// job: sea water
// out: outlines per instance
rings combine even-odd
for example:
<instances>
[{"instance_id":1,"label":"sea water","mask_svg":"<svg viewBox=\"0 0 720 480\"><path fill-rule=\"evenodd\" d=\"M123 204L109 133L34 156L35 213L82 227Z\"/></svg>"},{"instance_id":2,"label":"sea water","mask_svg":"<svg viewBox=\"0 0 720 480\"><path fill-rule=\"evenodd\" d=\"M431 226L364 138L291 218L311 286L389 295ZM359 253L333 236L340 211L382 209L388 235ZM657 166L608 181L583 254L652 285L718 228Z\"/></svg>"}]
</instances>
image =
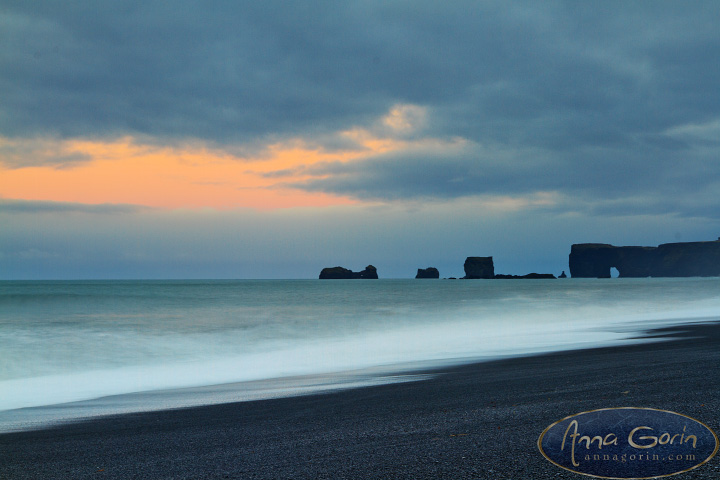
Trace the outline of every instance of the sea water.
<instances>
[{"instance_id":1,"label":"sea water","mask_svg":"<svg viewBox=\"0 0 720 480\"><path fill-rule=\"evenodd\" d=\"M415 373L429 367L567 349L612 345L627 342L645 330L663 325L716 320L720 311L720 279L714 278L661 279L455 280L291 280L185 281L0 281L0 431L37 427L55 422L97 415L264 398L389 382L412 381L426 377Z\"/></svg>"}]
</instances>

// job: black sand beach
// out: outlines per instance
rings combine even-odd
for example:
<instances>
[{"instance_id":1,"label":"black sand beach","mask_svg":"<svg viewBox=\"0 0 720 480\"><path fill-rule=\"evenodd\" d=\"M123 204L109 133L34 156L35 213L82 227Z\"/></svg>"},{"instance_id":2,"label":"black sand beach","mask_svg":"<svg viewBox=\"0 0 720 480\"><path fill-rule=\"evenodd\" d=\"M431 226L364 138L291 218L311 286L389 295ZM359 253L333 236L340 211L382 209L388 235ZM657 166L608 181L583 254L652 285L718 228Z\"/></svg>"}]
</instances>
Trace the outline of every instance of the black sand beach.
<instances>
[{"instance_id":1,"label":"black sand beach","mask_svg":"<svg viewBox=\"0 0 720 480\"><path fill-rule=\"evenodd\" d=\"M588 410L621 406L650 407L678 412L700 420L717 432L720 428L720 322L659 330L649 334L677 337L674 341L559 353L484 363L443 370L439 376L425 381L369 387L326 394L108 417L44 430L0 435L0 479L290 479L574 479L589 478L559 469L541 456L536 445L539 434L550 424L569 415ZM715 458L698 469L672 477L679 479L720 479L720 460Z\"/></svg>"}]
</instances>

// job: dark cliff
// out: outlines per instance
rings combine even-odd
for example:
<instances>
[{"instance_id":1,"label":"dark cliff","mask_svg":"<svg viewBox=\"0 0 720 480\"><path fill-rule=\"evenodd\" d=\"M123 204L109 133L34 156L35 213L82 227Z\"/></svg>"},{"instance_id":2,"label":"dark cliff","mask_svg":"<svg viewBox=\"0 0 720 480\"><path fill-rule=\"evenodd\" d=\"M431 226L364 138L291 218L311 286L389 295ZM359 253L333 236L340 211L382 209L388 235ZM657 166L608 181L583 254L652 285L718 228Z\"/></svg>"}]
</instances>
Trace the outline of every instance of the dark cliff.
<instances>
[{"instance_id":1,"label":"dark cliff","mask_svg":"<svg viewBox=\"0 0 720 480\"><path fill-rule=\"evenodd\" d=\"M415 279L439 279L439 271L435 267L430 267L425 269L418 269Z\"/></svg>"},{"instance_id":2,"label":"dark cliff","mask_svg":"<svg viewBox=\"0 0 720 480\"><path fill-rule=\"evenodd\" d=\"M641 277L665 277L720 276L720 240L705 242L692 242L663 244L656 247L626 246L619 247L607 244L572 244L569 262L571 276L577 278L609 278L611 268L617 268L620 277L626 278Z\"/></svg>"},{"instance_id":3,"label":"dark cliff","mask_svg":"<svg viewBox=\"0 0 720 480\"><path fill-rule=\"evenodd\" d=\"M348 269L339 266L328 268L323 268L319 276L319 279L378 279L377 270L374 266L368 265L365 269L359 272L354 272Z\"/></svg>"}]
</instances>

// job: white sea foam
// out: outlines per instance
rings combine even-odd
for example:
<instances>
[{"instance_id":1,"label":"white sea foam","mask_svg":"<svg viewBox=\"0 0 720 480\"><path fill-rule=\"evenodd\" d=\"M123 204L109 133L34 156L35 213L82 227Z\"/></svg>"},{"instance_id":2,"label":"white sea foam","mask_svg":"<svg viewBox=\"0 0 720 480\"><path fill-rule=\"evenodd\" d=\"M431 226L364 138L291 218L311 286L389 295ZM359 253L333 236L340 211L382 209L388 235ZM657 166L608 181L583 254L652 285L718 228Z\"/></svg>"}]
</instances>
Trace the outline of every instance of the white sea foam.
<instances>
[{"instance_id":1,"label":"white sea foam","mask_svg":"<svg viewBox=\"0 0 720 480\"><path fill-rule=\"evenodd\" d=\"M0 309L6 313L0 323L0 430L4 411L28 408L26 418L34 415L31 408L133 393L236 384L227 401L243 399L243 383L281 378L287 392L307 391L384 381L390 373L452 362L462 362L565 349L617 344L643 329L663 325L714 319L720 311L719 279L605 280L507 281L253 281L217 282L5 282L0 285ZM176 392L174 406L214 402L212 395L189 396L182 402ZM167 408L168 404L147 395L131 409ZM324 380L312 386L305 381L320 374ZM284 389L274 388L274 396Z\"/></svg>"}]
</instances>

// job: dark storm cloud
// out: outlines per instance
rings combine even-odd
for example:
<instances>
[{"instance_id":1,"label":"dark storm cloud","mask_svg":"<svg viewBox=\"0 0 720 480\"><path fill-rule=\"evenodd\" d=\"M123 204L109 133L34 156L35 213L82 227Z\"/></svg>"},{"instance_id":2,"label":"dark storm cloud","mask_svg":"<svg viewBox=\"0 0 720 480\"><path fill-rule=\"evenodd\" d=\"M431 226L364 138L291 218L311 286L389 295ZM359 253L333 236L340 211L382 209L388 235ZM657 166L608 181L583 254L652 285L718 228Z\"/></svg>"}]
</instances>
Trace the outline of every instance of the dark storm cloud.
<instances>
[{"instance_id":1,"label":"dark storm cloud","mask_svg":"<svg viewBox=\"0 0 720 480\"><path fill-rule=\"evenodd\" d=\"M554 151L544 148L513 149L503 146L484 148L476 144L468 144L456 149L446 148L435 151L409 152L382 155L357 162L335 162L319 164L295 173L311 175L312 179L288 185L303 190L325 192L367 200L450 198L484 195L521 196L539 192L555 192L564 199L556 205L558 211L574 212L590 215L619 215L674 214L683 216L720 217L720 164L712 149L705 151L694 148L678 149L674 144L670 149L641 140L632 148L590 146L564 151Z\"/></svg>"},{"instance_id":2,"label":"dark storm cloud","mask_svg":"<svg viewBox=\"0 0 720 480\"><path fill-rule=\"evenodd\" d=\"M372 24L363 24L381 12L363 13L361 6L321 2L128 2L110 5L104 2L19 2L3 10L2 88L4 95L0 127L5 135L24 135L52 133L63 135L115 135L128 133L230 140L247 140L258 136L327 130L341 124L361 123L366 116L380 113L394 100L392 74L387 71L391 58L375 59L392 32L375 39Z\"/></svg>"},{"instance_id":3,"label":"dark storm cloud","mask_svg":"<svg viewBox=\"0 0 720 480\"><path fill-rule=\"evenodd\" d=\"M322 191L374 200L379 199L435 197L447 198L458 197L482 193L515 193L526 190L528 186L521 179L513 176L520 170L532 175L529 170L539 168L535 166L528 166L523 170L521 166L522 159L512 159L513 163L503 164L497 157L481 158L472 148L461 148L456 152L418 152L383 155L360 162L335 162L319 164L306 169L302 173L313 175L316 179L288 185L310 191Z\"/></svg>"},{"instance_id":4,"label":"dark storm cloud","mask_svg":"<svg viewBox=\"0 0 720 480\"><path fill-rule=\"evenodd\" d=\"M163 136L192 136L223 140L245 140L259 136L322 132L369 121L399 101L432 106L445 123L437 127L453 135L565 147L581 143L618 143L639 132L647 133L718 114L718 14L714 3L561 3L400 2L197 2L193 1L57 2L6 2L2 11L1 102L0 129L5 135L18 136L51 133L70 136L139 133Z\"/></svg>"}]
</instances>

